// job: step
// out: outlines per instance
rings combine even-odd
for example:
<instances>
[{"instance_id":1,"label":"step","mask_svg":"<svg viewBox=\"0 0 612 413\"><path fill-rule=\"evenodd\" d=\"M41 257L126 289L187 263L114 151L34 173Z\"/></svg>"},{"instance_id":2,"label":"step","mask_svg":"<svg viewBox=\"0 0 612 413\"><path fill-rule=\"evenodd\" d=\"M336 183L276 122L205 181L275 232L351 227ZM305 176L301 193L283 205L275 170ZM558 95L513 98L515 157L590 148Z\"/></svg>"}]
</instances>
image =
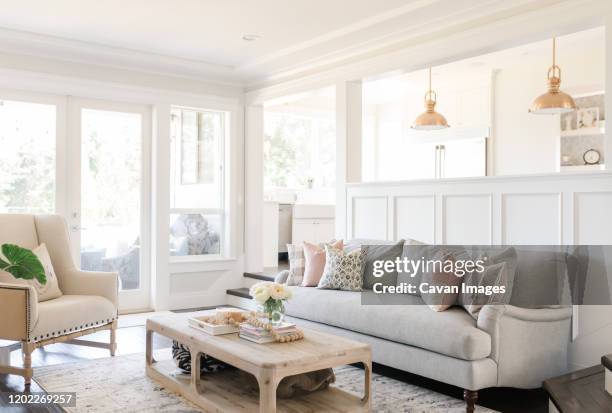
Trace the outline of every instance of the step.
<instances>
[{"instance_id":1,"label":"step","mask_svg":"<svg viewBox=\"0 0 612 413\"><path fill-rule=\"evenodd\" d=\"M226 290L227 297L226 301L227 305L229 305L248 310L256 310L257 306L254 300L253 301L248 292L250 290L247 288L238 288L236 289L230 289Z\"/></svg>"},{"instance_id":2,"label":"step","mask_svg":"<svg viewBox=\"0 0 612 413\"><path fill-rule=\"evenodd\" d=\"M245 278L249 278L261 281L274 281L276 274L276 272L273 276L271 273L267 273L264 271L265 272L258 273L244 272L243 275Z\"/></svg>"},{"instance_id":3,"label":"step","mask_svg":"<svg viewBox=\"0 0 612 413\"><path fill-rule=\"evenodd\" d=\"M280 262L278 267L270 267L264 268L263 272L243 272L243 287L249 288L253 285L258 282L264 281L268 281L272 282L280 271L287 270L290 268L287 262Z\"/></svg>"},{"instance_id":4,"label":"step","mask_svg":"<svg viewBox=\"0 0 612 413\"><path fill-rule=\"evenodd\" d=\"M226 290L226 294L238 297L249 299L251 299L251 297L249 294L249 288L238 288L234 289L230 289Z\"/></svg>"}]
</instances>

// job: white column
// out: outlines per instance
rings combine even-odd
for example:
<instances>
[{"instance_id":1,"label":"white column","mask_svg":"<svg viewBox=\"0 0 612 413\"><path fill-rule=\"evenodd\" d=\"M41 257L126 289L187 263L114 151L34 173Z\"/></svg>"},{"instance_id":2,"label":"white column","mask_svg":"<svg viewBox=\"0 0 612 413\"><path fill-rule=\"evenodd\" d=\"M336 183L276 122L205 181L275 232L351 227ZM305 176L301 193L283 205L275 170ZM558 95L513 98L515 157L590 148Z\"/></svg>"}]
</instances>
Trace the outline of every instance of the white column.
<instances>
[{"instance_id":1,"label":"white column","mask_svg":"<svg viewBox=\"0 0 612 413\"><path fill-rule=\"evenodd\" d=\"M358 81L343 81L336 84L336 131L337 135L336 146L336 200L335 233L337 238L345 238L348 232L347 223L347 208L346 183L361 182L362 116L362 83Z\"/></svg>"},{"instance_id":2,"label":"white column","mask_svg":"<svg viewBox=\"0 0 612 413\"><path fill-rule=\"evenodd\" d=\"M612 170L612 89L612 14L609 14L606 19L605 30L606 35L605 44L605 101L606 123L606 127L604 139L604 160L607 170Z\"/></svg>"},{"instance_id":3,"label":"white column","mask_svg":"<svg viewBox=\"0 0 612 413\"><path fill-rule=\"evenodd\" d=\"M245 271L263 271L263 253L264 233L266 229L263 225L263 199L264 195L263 184L263 105L253 105L246 108L245 129L245 233Z\"/></svg>"},{"instance_id":4,"label":"white column","mask_svg":"<svg viewBox=\"0 0 612 413\"><path fill-rule=\"evenodd\" d=\"M152 210L151 219L152 235L151 284L151 306L156 310L168 310L170 290L169 269L169 219L170 197L170 105L164 104L158 104L153 106L152 162Z\"/></svg>"}]
</instances>

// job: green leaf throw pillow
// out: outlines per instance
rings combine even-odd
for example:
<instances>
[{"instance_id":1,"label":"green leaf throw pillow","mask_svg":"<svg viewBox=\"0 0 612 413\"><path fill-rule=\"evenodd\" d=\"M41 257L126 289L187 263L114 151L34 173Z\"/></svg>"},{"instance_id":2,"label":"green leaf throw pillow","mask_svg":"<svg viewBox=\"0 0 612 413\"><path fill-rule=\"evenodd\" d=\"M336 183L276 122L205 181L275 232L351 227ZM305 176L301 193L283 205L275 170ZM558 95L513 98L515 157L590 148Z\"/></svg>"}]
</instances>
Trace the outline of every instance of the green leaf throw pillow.
<instances>
[{"instance_id":1,"label":"green leaf throw pillow","mask_svg":"<svg viewBox=\"0 0 612 413\"><path fill-rule=\"evenodd\" d=\"M45 270L39 259L32 251L13 244L3 244L1 249L4 257L7 261L0 258L0 269L12 274L14 278L29 280L36 279L39 283L44 284L47 282L46 277Z\"/></svg>"}]
</instances>

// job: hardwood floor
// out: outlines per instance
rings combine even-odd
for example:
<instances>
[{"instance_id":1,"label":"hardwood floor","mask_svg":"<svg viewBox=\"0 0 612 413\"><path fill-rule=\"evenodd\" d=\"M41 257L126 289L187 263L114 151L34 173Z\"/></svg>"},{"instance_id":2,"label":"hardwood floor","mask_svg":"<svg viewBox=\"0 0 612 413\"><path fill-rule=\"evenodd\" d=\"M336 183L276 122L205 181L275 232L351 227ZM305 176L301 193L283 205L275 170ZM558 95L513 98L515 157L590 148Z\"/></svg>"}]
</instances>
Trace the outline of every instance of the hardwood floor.
<instances>
[{"instance_id":1,"label":"hardwood floor","mask_svg":"<svg viewBox=\"0 0 612 413\"><path fill-rule=\"evenodd\" d=\"M547 413L547 399L545 391L541 389L533 390L522 390L506 388L495 388L480 391L478 397L478 404L505 413ZM34 368L38 367L75 362L99 358L109 357L108 350L60 343L47 346L42 349L35 350L32 356ZM62 409L55 407L16 407L8 405L6 392L24 392L23 380L20 376L0 375L0 411L8 413L61 413ZM462 389L384 366L374 364L374 372L402 381L426 388L458 398L462 398ZM135 326L117 329L117 336L118 346L117 355L130 354L144 352L146 334L144 326ZM171 346L171 341L159 335L154 335L155 343L155 348L167 348ZM102 331L86 337L87 339L97 341L108 341L108 331ZM14 351L12 355L12 364L19 365L21 361L21 351ZM42 392L41 388L33 381L30 392Z\"/></svg>"}]
</instances>

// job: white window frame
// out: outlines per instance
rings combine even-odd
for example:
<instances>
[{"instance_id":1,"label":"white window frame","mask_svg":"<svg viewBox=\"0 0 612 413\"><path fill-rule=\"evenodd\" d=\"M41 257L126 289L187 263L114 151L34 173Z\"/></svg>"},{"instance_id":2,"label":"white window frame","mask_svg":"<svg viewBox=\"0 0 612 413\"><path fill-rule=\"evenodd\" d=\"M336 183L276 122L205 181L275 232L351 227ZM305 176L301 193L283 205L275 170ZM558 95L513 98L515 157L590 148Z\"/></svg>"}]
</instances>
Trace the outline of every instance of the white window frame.
<instances>
[{"instance_id":1,"label":"white window frame","mask_svg":"<svg viewBox=\"0 0 612 413\"><path fill-rule=\"evenodd\" d=\"M220 153L222 161L221 168L222 172L221 177L222 204L220 208L174 208L169 204L168 216L175 214L192 214L217 215L221 216L220 233L220 250L218 254L193 255L180 256L172 255L168 252L170 264L183 264L203 262L213 262L234 261L236 256L235 217L235 210L236 188L230 171L236 166L232 158L232 143L235 139L236 131L236 116L233 110L221 107L197 107L172 104L168 115L172 116L173 109L190 110L201 112L217 112L223 114L223 134ZM181 142L175 142L179 154ZM171 158L170 160L168 174L172 171ZM167 196L173 196L172 190ZM175 165L176 168L180 169L180 165ZM170 176L171 181L176 177Z\"/></svg>"}]
</instances>

